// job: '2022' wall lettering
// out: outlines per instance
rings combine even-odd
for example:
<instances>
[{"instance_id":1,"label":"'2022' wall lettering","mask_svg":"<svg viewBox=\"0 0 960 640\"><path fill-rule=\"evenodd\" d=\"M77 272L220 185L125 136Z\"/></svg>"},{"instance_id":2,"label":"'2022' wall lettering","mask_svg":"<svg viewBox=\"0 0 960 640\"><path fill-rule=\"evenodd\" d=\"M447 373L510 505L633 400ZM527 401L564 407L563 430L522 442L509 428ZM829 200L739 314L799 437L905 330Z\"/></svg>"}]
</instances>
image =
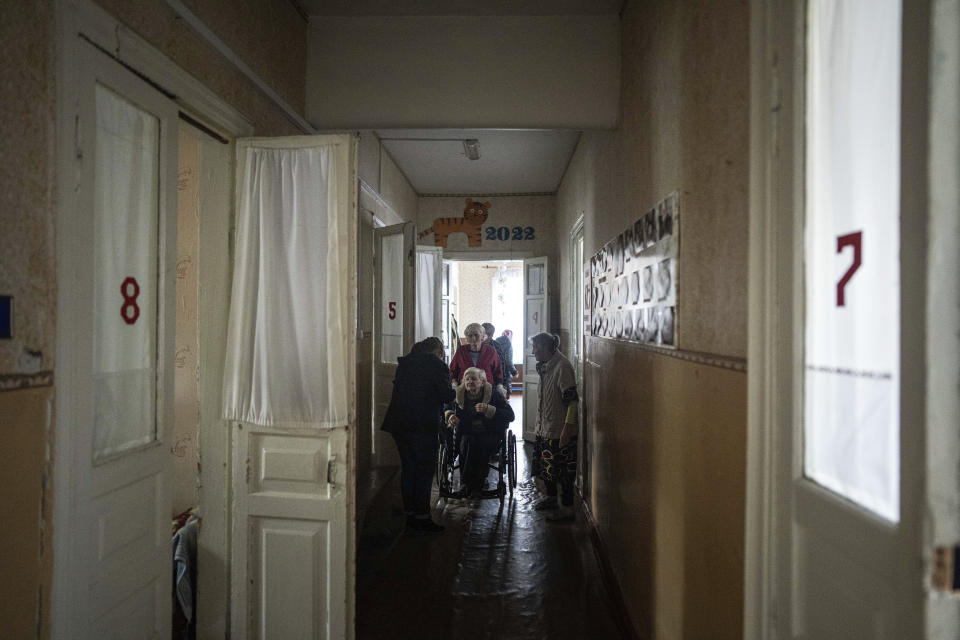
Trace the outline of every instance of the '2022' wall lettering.
<instances>
[{"instance_id":1,"label":"'2022' wall lettering","mask_svg":"<svg viewBox=\"0 0 960 640\"><path fill-rule=\"evenodd\" d=\"M501 241L514 240L535 240L535 229L531 226L523 227L517 226L510 228L505 226L497 227L489 226L485 228L485 240L497 240Z\"/></svg>"}]
</instances>

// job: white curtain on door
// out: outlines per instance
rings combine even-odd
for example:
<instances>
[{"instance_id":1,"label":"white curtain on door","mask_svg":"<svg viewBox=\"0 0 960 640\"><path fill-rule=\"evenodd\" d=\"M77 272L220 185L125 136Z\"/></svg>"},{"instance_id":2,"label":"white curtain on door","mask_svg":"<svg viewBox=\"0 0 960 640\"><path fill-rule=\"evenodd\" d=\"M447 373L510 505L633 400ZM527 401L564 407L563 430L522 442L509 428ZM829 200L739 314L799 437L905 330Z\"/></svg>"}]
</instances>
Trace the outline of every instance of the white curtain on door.
<instances>
[{"instance_id":1,"label":"white curtain on door","mask_svg":"<svg viewBox=\"0 0 960 640\"><path fill-rule=\"evenodd\" d=\"M807 63L805 285L805 472L808 477L893 521L899 520L900 428L900 198L901 4L899 0L852 0L845 2L818 0L809 3L809 59Z\"/></svg>"},{"instance_id":2,"label":"white curtain on door","mask_svg":"<svg viewBox=\"0 0 960 640\"><path fill-rule=\"evenodd\" d=\"M236 251L224 382L224 418L266 426L302 426L333 427L348 424L347 372L351 362L347 353L350 274L349 270L348 191L346 142L340 145L303 138L238 141L238 173Z\"/></svg>"},{"instance_id":3,"label":"white curtain on door","mask_svg":"<svg viewBox=\"0 0 960 640\"><path fill-rule=\"evenodd\" d=\"M416 283L416 307L415 338L418 342L428 337L437 336L440 328L435 327L436 307L436 281L439 259L435 253L430 252L418 251L417 256Z\"/></svg>"},{"instance_id":4,"label":"white curtain on door","mask_svg":"<svg viewBox=\"0 0 960 640\"><path fill-rule=\"evenodd\" d=\"M93 380L94 386L94 460L150 443L156 439L156 407L157 293L160 120L101 85L96 85L96 134L94 212Z\"/></svg>"}]
</instances>

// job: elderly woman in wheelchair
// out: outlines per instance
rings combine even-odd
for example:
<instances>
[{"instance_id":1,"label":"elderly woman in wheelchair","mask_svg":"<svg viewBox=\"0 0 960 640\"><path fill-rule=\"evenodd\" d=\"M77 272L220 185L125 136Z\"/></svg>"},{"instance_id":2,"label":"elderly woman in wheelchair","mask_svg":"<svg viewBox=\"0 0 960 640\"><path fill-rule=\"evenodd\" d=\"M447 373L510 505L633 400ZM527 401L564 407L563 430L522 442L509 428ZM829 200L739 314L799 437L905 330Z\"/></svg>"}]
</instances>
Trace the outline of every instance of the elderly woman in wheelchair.
<instances>
[{"instance_id":1,"label":"elderly woman in wheelchair","mask_svg":"<svg viewBox=\"0 0 960 640\"><path fill-rule=\"evenodd\" d=\"M446 445L442 447L438 471L441 495L453 496L452 485L453 471L459 467L462 487L460 495L474 498L498 496L502 501L505 491L505 479L510 480L511 492L515 483L515 440L512 433L507 439L507 428L515 417L514 412L501 393L488 382L484 371L475 367L470 367L464 372L462 384L456 388L456 397L451 407L445 414L445 423L448 428L456 431L456 438L446 438ZM483 484L491 468L498 470L499 476L497 488L484 497ZM454 463L459 449L459 466ZM490 464L495 455L497 465ZM459 448L454 444L459 439Z\"/></svg>"}]
</instances>

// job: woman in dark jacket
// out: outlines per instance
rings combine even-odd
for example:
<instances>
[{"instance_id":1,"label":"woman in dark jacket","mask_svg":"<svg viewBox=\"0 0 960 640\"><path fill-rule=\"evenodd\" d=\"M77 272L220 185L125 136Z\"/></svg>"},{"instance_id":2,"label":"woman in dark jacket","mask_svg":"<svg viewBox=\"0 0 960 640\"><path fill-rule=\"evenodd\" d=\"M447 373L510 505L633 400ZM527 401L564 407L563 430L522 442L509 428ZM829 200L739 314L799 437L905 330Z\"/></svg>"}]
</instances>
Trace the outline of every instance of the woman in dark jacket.
<instances>
[{"instance_id":1,"label":"woman in dark jacket","mask_svg":"<svg viewBox=\"0 0 960 640\"><path fill-rule=\"evenodd\" d=\"M430 337L414 345L409 355L398 358L398 365L390 404L381 428L393 435L401 460L401 488L408 529L418 531L436 533L443 531L444 527L433 522L430 516L430 494L436 463L438 444L437 434L442 422L444 405L454 398L449 372L443 360L443 345L439 338Z\"/></svg>"},{"instance_id":2,"label":"woman in dark jacket","mask_svg":"<svg viewBox=\"0 0 960 640\"><path fill-rule=\"evenodd\" d=\"M457 427L460 435L461 461L461 477L466 495L475 498L479 497L482 485L489 471L488 464L510 422L514 420L514 412L501 393L488 384L484 370L471 366L464 371L463 382L456 390L456 398L452 409L446 412L446 423L449 428Z\"/></svg>"}]
</instances>

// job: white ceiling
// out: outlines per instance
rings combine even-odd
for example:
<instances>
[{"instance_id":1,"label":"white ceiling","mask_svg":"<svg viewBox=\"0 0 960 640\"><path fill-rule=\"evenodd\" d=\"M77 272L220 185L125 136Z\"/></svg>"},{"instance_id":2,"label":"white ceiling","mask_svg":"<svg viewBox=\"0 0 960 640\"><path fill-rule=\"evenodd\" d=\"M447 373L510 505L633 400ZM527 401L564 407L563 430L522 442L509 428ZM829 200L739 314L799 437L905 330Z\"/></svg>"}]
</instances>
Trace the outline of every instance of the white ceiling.
<instances>
[{"instance_id":1,"label":"white ceiling","mask_svg":"<svg viewBox=\"0 0 960 640\"><path fill-rule=\"evenodd\" d=\"M580 131L534 130L392 129L376 131L385 149L392 157L418 194L460 194L555 193L579 139ZM625 0L441 0L295 0L309 16L504 16L615 15L619 13ZM476 160L466 158L462 141L469 138L479 140L480 159Z\"/></svg>"},{"instance_id":2,"label":"white ceiling","mask_svg":"<svg viewBox=\"0 0 960 640\"><path fill-rule=\"evenodd\" d=\"M418 194L491 194L552 193L556 191L579 139L579 131L443 129L406 130L376 130L383 146L397 164ZM463 139L478 139L480 156L477 161L466 158Z\"/></svg>"},{"instance_id":3,"label":"white ceiling","mask_svg":"<svg viewBox=\"0 0 960 640\"><path fill-rule=\"evenodd\" d=\"M498 15L603 15L618 14L625 0L486 0L482 2L475 0L295 0L309 16L375 16L418 15L466 15L475 16Z\"/></svg>"}]
</instances>

